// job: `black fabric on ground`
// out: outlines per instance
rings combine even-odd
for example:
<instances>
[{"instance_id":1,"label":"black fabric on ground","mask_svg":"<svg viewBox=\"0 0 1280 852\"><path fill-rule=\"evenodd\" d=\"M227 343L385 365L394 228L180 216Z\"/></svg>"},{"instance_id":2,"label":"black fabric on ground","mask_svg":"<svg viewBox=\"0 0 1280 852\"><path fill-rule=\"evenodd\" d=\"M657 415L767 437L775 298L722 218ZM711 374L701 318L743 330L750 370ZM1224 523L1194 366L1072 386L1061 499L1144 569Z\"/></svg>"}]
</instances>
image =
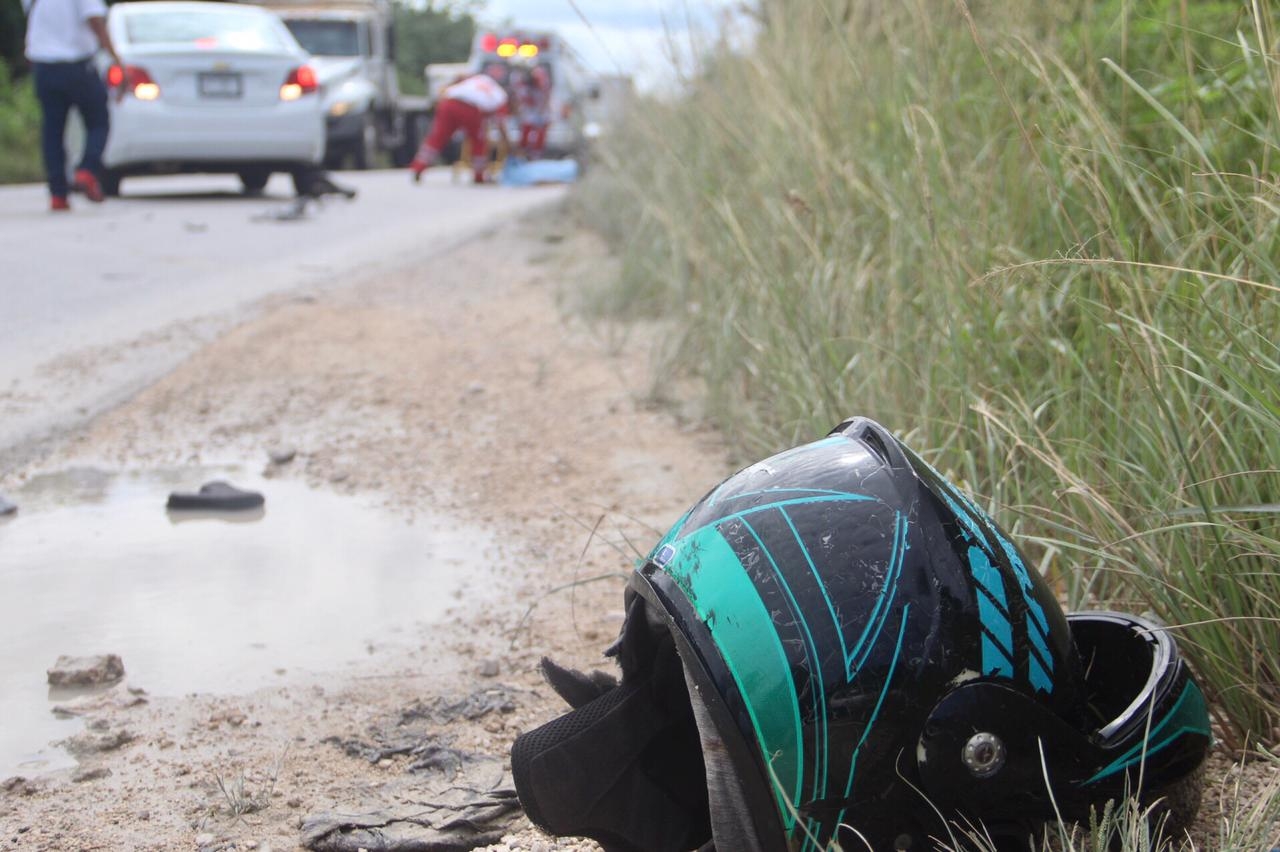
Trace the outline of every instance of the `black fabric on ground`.
<instances>
[{"instance_id":1,"label":"black fabric on ground","mask_svg":"<svg viewBox=\"0 0 1280 852\"><path fill-rule=\"evenodd\" d=\"M512 773L526 813L537 826L559 836L585 836L596 840L610 852L683 852L703 845L711 836L702 754L681 665L669 633L651 631L641 598L633 599L617 650L624 676L621 683L569 713L519 737L512 749ZM601 681L555 666L552 670L557 691L564 685L575 700L599 691Z\"/></svg>"}]
</instances>

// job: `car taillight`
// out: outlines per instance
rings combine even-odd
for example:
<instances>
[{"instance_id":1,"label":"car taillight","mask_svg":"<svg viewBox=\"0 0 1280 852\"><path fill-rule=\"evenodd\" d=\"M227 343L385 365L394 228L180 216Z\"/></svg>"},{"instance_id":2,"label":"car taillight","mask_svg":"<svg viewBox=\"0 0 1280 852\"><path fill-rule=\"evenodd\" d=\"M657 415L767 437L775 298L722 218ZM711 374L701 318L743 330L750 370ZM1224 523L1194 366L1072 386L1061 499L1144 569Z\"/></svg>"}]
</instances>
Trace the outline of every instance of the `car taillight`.
<instances>
[{"instance_id":1,"label":"car taillight","mask_svg":"<svg viewBox=\"0 0 1280 852\"><path fill-rule=\"evenodd\" d=\"M306 94L313 93L318 90L318 82L314 71L310 66L304 65L291 70L280 90L280 99L286 101L296 100Z\"/></svg>"},{"instance_id":2,"label":"car taillight","mask_svg":"<svg viewBox=\"0 0 1280 852\"><path fill-rule=\"evenodd\" d=\"M160 94L160 87L154 81L146 70L140 67L131 65L112 65L107 71L107 83L112 88L121 88L140 100L150 101L158 98Z\"/></svg>"}]
</instances>

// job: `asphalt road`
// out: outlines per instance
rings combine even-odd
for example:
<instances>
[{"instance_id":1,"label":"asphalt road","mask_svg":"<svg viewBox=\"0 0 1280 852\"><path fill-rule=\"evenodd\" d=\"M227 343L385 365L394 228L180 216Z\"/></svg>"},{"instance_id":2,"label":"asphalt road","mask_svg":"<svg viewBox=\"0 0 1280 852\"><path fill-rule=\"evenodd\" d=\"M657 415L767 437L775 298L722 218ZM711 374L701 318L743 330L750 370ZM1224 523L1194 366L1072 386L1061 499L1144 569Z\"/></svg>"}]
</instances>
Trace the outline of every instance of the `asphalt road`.
<instances>
[{"instance_id":1,"label":"asphalt road","mask_svg":"<svg viewBox=\"0 0 1280 852\"><path fill-rule=\"evenodd\" d=\"M429 261L432 255L521 213L564 196L564 187L510 188L453 183L448 171L434 171L416 188L400 170L336 174L334 179L359 191L353 202L332 195L293 219L294 198L288 178L276 175L261 198L243 198L235 176L135 178L124 181L122 197L96 206L74 197L72 214L49 214L45 189L37 185L0 187L0 474L34 452L44 440L76 426L156 379L187 355L248 314L264 297L340 286L388 270Z\"/></svg>"}]
</instances>

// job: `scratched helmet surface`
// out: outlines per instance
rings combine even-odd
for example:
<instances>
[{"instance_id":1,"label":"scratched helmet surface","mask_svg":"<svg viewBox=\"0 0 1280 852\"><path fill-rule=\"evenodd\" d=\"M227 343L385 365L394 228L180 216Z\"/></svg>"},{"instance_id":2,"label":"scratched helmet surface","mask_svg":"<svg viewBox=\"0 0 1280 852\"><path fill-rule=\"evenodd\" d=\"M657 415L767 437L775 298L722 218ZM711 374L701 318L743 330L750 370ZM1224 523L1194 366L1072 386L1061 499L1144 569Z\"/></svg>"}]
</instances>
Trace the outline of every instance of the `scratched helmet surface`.
<instances>
[{"instance_id":1,"label":"scratched helmet surface","mask_svg":"<svg viewBox=\"0 0 1280 852\"><path fill-rule=\"evenodd\" d=\"M836 839L844 849L932 849L940 839L955 845L964 826L979 825L999 843L1018 849L1059 808L1066 819L1087 819L1089 807L1132 792L1168 797L1172 820L1187 822L1199 803L1197 771L1210 741L1205 703L1167 634L1141 619L1108 612L1065 615L1052 592L1004 532L976 505L875 422L858 417L840 425L826 438L771 457L733 475L698 502L657 544L631 580L621 647L623 688L663 662L662 654L634 652L668 633L683 673L705 774L706 829L693 828L671 846L627 840L627 828L605 832L617 849L692 848L705 832L723 850L821 849ZM528 750L517 741L516 785L532 817L548 828ZM635 763L657 778L666 759L651 749ZM644 796L631 795L632 807L644 809ZM670 689L658 703L671 706Z\"/></svg>"}]
</instances>

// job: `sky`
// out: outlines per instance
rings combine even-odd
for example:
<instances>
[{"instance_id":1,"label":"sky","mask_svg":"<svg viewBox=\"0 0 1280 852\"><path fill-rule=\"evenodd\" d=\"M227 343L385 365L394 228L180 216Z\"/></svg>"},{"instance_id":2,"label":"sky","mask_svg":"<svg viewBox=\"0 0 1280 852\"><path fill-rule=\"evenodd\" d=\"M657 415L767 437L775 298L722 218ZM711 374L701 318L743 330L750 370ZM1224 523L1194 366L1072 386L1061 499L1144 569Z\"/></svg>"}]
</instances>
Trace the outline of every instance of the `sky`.
<instances>
[{"instance_id":1,"label":"sky","mask_svg":"<svg viewBox=\"0 0 1280 852\"><path fill-rule=\"evenodd\" d=\"M739 5L731 0L569 0L486 0L484 9L478 16L482 24L496 25L508 19L522 28L554 30L569 42L590 69L600 73L623 73L632 75L640 88L652 90L668 84L673 76L673 52L687 63L691 45L709 37L722 10Z\"/></svg>"}]
</instances>

